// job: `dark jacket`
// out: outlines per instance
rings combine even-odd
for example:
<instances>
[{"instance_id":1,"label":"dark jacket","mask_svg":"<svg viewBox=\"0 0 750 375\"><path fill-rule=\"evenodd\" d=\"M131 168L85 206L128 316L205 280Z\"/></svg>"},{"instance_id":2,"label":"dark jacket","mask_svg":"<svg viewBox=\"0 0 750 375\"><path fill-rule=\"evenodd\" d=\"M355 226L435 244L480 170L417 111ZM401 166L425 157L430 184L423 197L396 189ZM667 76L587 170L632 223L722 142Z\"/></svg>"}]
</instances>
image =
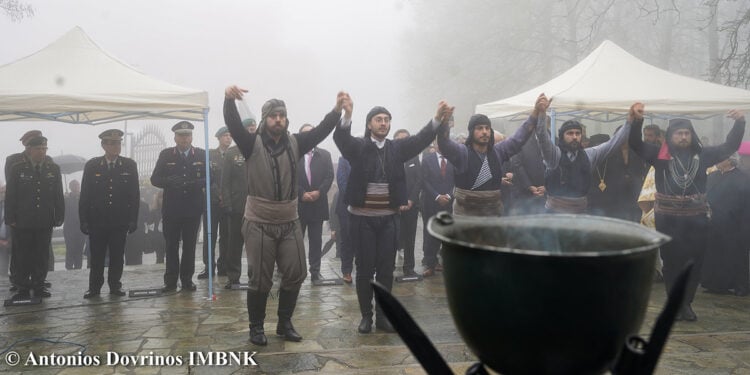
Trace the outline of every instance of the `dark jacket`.
<instances>
[{"instance_id":1,"label":"dark jacket","mask_svg":"<svg viewBox=\"0 0 750 375\"><path fill-rule=\"evenodd\" d=\"M529 141L524 144L520 152L511 158L511 171L513 174L513 192L515 196L521 199L526 198L531 198L534 196L529 189L530 186L544 186L545 182L545 168L540 148L538 142Z\"/></svg>"},{"instance_id":2,"label":"dark jacket","mask_svg":"<svg viewBox=\"0 0 750 375\"><path fill-rule=\"evenodd\" d=\"M334 132L334 140L341 153L351 164L351 172L344 198L345 204L357 207L363 207L367 190L369 176L373 174L377 161L375 155L379 152L376 144L369 138L356 138L351 135L351 127L337 126ZM384 166L389 192L389 207L396 209L400 206L407 204L407 195L406 180L403 163L417 155L432 142L436 135L436 131L430 122L415 135L395 140L385 140L384 150L386 162Z\"/></svg>"},{"instance_id":3,"label":"dark jacket","mask_svg":"<svg viewBox=\"0 0 750 375\"><path fill-rule=\"evenodd\" d=\"M338 190L336 195L337 201L335 212L339 215L344 215L344 216L348 214L348 208L346 203L344 203L344 197L348 182L349 176L351 172L351 166L349 162L343 157L339 157L338 162L336 174L336 179Z\"/></svg>"},{"instance_id":4,"label":"dark jacket","mask_svg":"<svg viewBox=\"0 0 750 375\"><path fill-rule=\"evenodd\" d=\"M224 165L224 159L227 155L226 151L223 156L218 148L209 150L209 155L211 179L211 199L212 209L218 209L221 195L221 184Z\"/></svg>"},{"instance_id":5,"label":"dark jacket","mask_svg":"<svg viewBox=\"0 0 750 375\"><path fill-rule=\"evenodd\" d=\"M585 197L590 189L591 181L591 164L586 152L580 149L575 159L571 161L566 152L562 150L562 155L557 168L553 170L546 170L545 185L548 193L554 196L576 198Z\"/></svg>"},{"instance_id":6,"label":"dark jacket","mask_svg":"<svg viewBox=\"0 0 750 375\"><path fill-rule=\"evenodd\" d=\"M153 186L164 189L164 194L162 211L163 219L181 218L201 216L205 209L205 150L193 147L188 151L188 155L185 159L174 146L161 151L151 178L151 182Z\"/></svg>"},{"instance_id":7,"label":"dark jacket","mask_svg":"<svg viewBox=\"0 0 750 375\"><path fill-rule=\"evenodd\" d=\"M89 160L85 166L81 186L81 193L79 205L79 218L82 226L97 227L126 226L137 224L140 204L139 179L136 162L129 158L118 156L113 169L109 170L105 156L100 156Z\"/></svg>"},{"instance_id":8,"label":"dark jacket","mask_svg":"<svg viewBox=\"0 0 750 375\"><path fill-rule=\"evenodd\" d=\"M9 225L13 224L19 228L49 228L62 225L64 220L64 197L60 167L47 159L41 164L41 173L37 174L31 161L27 158L23 158L21 162L16 163L10 168L6 192L5 222Z\"/></svg>"},{"instance_id":9,"label":"dark jacket","mask_svg":"<svg viewBox=\"0 0 750 375\"><path fill-rule=\"evenodd\" d=\"M641 135L643 121L635 121L630 129L629 144L632 150L647 163L655 168L655 182L657 192L672 195L692 195L706 192L706 183L707 179L706 170L710 167L726 159L733 153L737 151L744 135L746 122L744 118L735 121L733 127L728 133L724 143L716 146L703 147L699 154L699 166L694 179L684 192L670 178L664 179L669 173L669 159L659 159L660 146L643 142ZM690 151L689 157L694 156L694 152ZM694 138L692 142L698 142ZM678 158L678 155L671 155Z\"/></svg>"},{"instance_id":10,"label":"dark jacket","mask_svg":"<svg viewBox=\"0 0 750 375\"><path fill-rule=\"evenodd\" d=\"M522 147L533 133L536 125L536 119L529 117L512 136L501 142L492 144L487 153L488 163L492 175L491 179L473 190L482 191L499 190L501 186L501 180L504 174L501 166L514 155L521 151ZM438 144L441 151L456 168L455 182L457 187L467 190L471 190L481 168L483 161L470 145L458 144L443 135L438 138Z\"/></svg>"},{"instance_id":11,"label":"dark jacket","mask_svg":"<svg viewBox=\"0 0 750 375\"><path fill-rule=\"evenodd\" d=\"M453 192L455 184L454 175L455 177L455 169L451 163L446 160L446 173L444 178L442 177L437 153L430 153L424 156L421 164L422 184L423 188L421 194L422 202L421 206L423 217L427 218L441 211L452 211ZM437 195L449 194L452 198L448 205L444 206L439 205L436 201Z\"/></svg>"},{"instance_id":12,"label":"dark jacket","mask_svg":"<svg viewBox=\"0 0 750 375\"><path fill-rule=\"evenodd\" d=\"M419 196L422 184L422 178L420 168L420 163L419 156L415 156L403 164L405 173L407 190L407 199L413 202L413 206L412 209L417 209L419 206Z\"/></svg>"},{"instance_id":13,"label":"dark jacket","mask_svg":"<svg viewBox=\"0 0 750 375\"><path fill-rule=\"evenodd\" d=\"M223 209L233 214L243 214L248 193L247 173L245 163L245 158L236 146L232 146L226 151L224 159L224 166L222 170L221 181L221 190Z\"/></svg>"},{"instance_id":14,"label":"dark jacket","mask_svg":"<svg viewBox=\"0 0 750 375\"><path fill-rule=\"evenodd\" d=\"M310 166L312 183L308 182L305 169L305 156L303 155L298 162L297 175L298 188L298 210L300 220L305 222L324 221L329 219L328 194L334 179L334 174L331 156L328 151L321 148L314 147ZM313 202L302 202L302 195L306 192L318 190L320 194L319 199Z\"/></svg>"}]
</instances>

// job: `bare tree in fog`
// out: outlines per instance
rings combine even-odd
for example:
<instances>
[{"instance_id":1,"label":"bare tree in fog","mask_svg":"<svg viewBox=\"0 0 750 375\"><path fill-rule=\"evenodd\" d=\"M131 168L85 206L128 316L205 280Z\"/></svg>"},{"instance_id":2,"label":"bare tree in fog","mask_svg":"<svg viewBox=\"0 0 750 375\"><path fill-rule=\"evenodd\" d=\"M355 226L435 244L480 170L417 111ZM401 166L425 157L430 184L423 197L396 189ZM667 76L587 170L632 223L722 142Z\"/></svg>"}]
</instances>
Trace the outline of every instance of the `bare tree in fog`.
<instances>
[{"instance_id":1,"label":"bare tree in fog","mask_svg":"<svg viewBox=\"0 0 750 375\"><path fill-rule=\"evenodd\" d=\"M578 62L605 39L610 39L642 60L677 73L702 79L708 79L732 86L747 87L750 79L750 6L748 2L728 0L647 0L626 1L604 0L532 0L520 2L507 0L481 0L466 2L443 0L416 0L409 3L415 16L414 27L404 35L406 49L401 53L409 94L419 108L430 108L435 100L445 97L457 104L457 123L464 122L477 104L507 97L549 80Z\"/></svg>"},{"instance_id":2,"label":"bare tree in fog","mask_svg":"<svg viewBox=\"0 0 750 375\"><path fill-rule=\"evenodd\" d=\"M28 17L32 17L34 13L33 7L29 4L21 2L17 0L0 0L0 9L14 22L20 22L23 18Z\"/></svg>"},{"instance_id":3,"label":"bare tree in fog","mask_svg":"<svg viewBox=\"0 0 750 375\"><path fill-rule=\"evenodd\" d=\"M745 88L750 88L750 6L746 2L744 8L738 7L733 17L718 25L717 31L724 35L724 44L721 53L717 58L710 71L712 80L728 85ZM710 22L713 27L717 26L719 15L719 6L720 0L710 0L706 2L710 10Z\"/></svg>"}]
</instances>

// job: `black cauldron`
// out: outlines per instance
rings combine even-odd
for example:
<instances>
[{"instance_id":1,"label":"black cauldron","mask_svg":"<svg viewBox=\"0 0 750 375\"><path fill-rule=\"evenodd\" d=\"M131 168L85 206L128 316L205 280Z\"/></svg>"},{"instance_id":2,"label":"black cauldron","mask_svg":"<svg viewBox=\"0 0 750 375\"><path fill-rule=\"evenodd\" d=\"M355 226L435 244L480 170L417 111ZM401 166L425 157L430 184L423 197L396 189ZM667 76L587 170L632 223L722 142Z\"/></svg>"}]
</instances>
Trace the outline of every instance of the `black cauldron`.
<instances>
[{"instance_id":1,"label":"black cauldron","mask_svg":"<svg viewBox=\"0 0 750 375\"><path fill-rule=\"evenodd\" d=\"M637 334L644 317L654 275L658 247L668 241L669 237L631 222L583 215L543 215L495 218L477 217L455 217L443 214L432 218L429 224L429 233L443 242L444 278L450 309L456 325L467 344L484 364L503 374L599 374L612 367L629 335Z\"/></svg>"}]
</instances>

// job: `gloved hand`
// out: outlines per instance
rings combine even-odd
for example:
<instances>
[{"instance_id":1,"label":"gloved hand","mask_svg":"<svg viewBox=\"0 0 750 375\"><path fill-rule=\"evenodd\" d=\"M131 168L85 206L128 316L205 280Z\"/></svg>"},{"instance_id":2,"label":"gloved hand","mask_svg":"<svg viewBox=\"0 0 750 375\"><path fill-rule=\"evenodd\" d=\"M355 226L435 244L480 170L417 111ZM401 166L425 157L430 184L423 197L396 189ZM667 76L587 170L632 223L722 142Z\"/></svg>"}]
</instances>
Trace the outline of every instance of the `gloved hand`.
<instances>
[{"instance_id":1,"label":"gloved hand","mask_svg":"<svg viewBox=\"0 0 750 375\"><path fill-rule=\"evenodd\" d=\"M132 222L128 224L128 234L131 234L135 232L138 228L138 227L137 223Z\"/></svg>"},{"instance_id":2,"label":"gloved hand","mask_svg":"<svg viewBox=\"0 0 750 375\"><path fill-rule=\"evenodd\" d=\"M89 235L89 227L88 223L84 222L81 222L80 225L80 229L83 234Z\"/></svg>"}]
</instances>

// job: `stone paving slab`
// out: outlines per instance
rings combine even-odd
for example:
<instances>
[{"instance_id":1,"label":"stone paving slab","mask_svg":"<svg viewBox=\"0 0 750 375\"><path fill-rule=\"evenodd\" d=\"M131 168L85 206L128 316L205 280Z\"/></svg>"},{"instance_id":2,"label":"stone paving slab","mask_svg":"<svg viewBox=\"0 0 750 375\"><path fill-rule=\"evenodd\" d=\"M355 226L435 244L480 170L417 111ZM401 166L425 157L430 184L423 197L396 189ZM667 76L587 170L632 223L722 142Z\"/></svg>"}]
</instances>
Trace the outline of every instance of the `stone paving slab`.
<instances>
[{"instance_id":1,"label":"stone paving slab","mask_svg":"<svg viewBox=\"0 0 750 375\"><path fill-rule=\"evenodd\" d=\"M44 366L8 366L4 353L0 355L0 373L69 374L424 374L422 369L397 335L378 332L362 336L356 332L359 316L355 290L352 285L315 287L307 280L303 286L293 322L305 340L299 343L286 342L275 336L277 298L269 298L265 328L269 336L269 346L256 347L248 341L248 321L244 291L223 289L226 277L214 278L214 298L209 298L207 280L196 280L198 292L178 292L158 297L136 298L109 296L105 287L100 299L83 300L82 296L87 287L88 270L50 272L53 296L38 306L0 307L0 352L17 343L12 349L26 358L32 353L37 356L56 354L74 356L85 346L85 354L106 360L108 351L119 356L140 356L144 358L179 356L186 362L191 352L254 352L258 366L232 364L227 366L143 365L121 362L114 366L75 367L54 365ZM731 296L721 296L699 292L693 305L700 321L693 323L676 323L656 374L750 374L750 299ZM394 283L394 294L406 307L456 373L463 373L476 359L461 339L448 310L442 279L440 275L420 282ZM164 264L154 264L153 256L145 255L143 265L125 267L123 281L125 289L140 289L161 287ZM640 335L647 336L665 301L664 284L655 284ZM323 260L323 277L338 277L340 264L330 252ZM7 280L0 280L0 297L9 298ZM49 340L55 342L27 341L34 338ZM202 264L196 263L196 270L202 269Z\"/></svg>"}]
</instances>

